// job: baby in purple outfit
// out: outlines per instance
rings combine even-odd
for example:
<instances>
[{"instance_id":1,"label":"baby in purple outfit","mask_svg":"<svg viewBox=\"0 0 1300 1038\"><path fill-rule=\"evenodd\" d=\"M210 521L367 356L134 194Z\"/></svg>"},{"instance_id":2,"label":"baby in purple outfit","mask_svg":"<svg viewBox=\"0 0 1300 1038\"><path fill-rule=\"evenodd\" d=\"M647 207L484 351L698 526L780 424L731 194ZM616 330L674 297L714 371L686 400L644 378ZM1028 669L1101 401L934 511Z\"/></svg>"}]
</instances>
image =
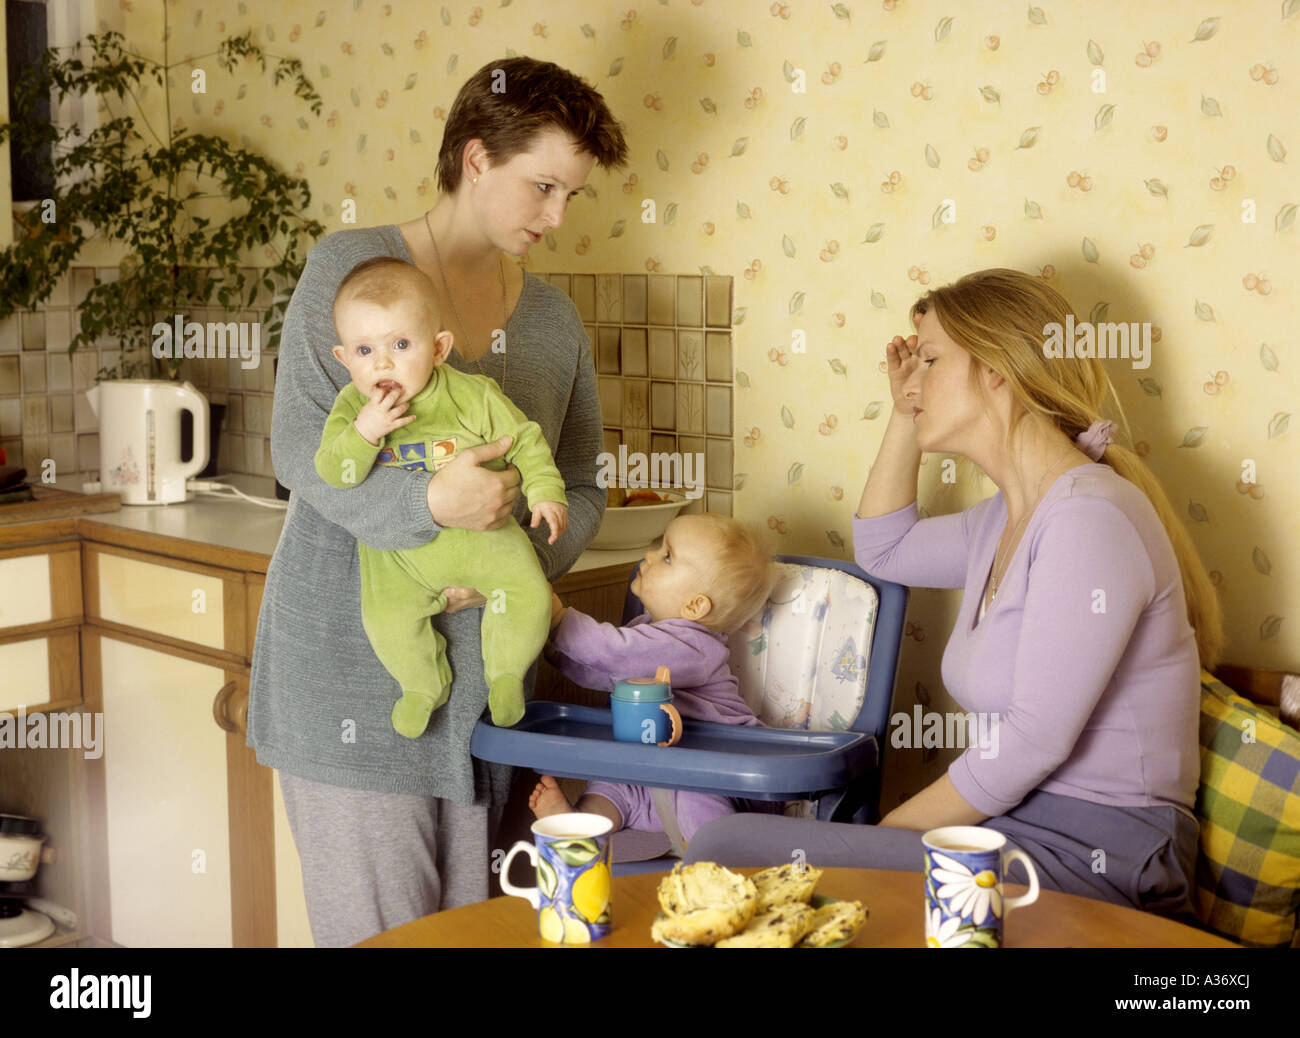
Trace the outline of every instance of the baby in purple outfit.
<instances>
[{"instance_id":1,"label":"baby in purple outfit","mask_svg":"<svg viewBox=\"0 0 1300 1038\"><path fill-rule=\"evenodd\" d=\"M756 725L761 724L739 693L738 682L729 669L727 634L748 620L766 601L777 574L757 532L731 518L707 513L681 516L670 522L660 547L647 553L630 588L647 610L622 628L595 620L553 599L551 642L547 657L566 677L587 688L612 691L614 681L652 676L660 665L670 668L674 704L684 717L727 724ZM543 776L528 800L537 818L575 810L600 815L613 821L614 829L630 828L653 832L665 832L648 788L592 781L574 808L552 776ZM673 791L674 806L683 839L689 841L704 823L738 812L736 799L702 793Z\"/></svg>"}]
</instances>

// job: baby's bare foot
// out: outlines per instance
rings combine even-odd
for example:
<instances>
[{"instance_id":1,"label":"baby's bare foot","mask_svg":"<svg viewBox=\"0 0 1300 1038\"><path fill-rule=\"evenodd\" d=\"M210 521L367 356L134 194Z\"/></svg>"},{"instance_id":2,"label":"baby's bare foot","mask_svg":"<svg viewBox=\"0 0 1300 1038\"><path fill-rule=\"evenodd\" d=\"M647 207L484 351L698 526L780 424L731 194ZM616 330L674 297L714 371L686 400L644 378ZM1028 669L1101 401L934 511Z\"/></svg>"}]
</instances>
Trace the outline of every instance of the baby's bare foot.
<instances>
[{"instance_id":1,"label":"baby's bare foot","mask_svg":"<svg viewBox=\"0 0 1300 1038\"><path fill-rule=\"evenodd\" d=\"M557 814L572 812L574 809L558 785L554 777L544 774L531 794L529 800L529 805L538 819Z\"/></svg>"}]
</instances>

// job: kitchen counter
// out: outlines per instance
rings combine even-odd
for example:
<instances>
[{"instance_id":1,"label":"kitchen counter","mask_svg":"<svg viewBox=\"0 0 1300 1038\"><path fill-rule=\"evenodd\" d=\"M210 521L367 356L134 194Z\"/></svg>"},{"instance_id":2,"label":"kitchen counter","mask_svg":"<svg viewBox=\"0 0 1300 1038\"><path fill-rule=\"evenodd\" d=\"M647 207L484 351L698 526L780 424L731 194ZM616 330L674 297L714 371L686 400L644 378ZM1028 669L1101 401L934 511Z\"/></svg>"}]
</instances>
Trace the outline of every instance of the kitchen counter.
<instances>
[{"instance_id":1,"label":"kitchen counter","mask_svg":"<svg viewBox=\"0 0 1300 1038\"><path fill-rule=\"evenodd\" d=\"M194 494L189 502L166 505L123 505L119 511L97 514L78 520L79 529L129 547L149 548L145 541L154 541L153 550L159 550L156 539L163 538L209 547L214 552L177 551L185 556L217 564L233 565L264 573L277 544L285 517L285 509L262 506L242 499L208 494ZM620 565L630 573L632 564L644 556L645 548L585 551L569 571L570 575ZM232 475L220 479L252 496L274 500L274 481L263 477ZM72 476L55 484L63 489L81 490L80 477Z\"/></svg>"}]
</instances>

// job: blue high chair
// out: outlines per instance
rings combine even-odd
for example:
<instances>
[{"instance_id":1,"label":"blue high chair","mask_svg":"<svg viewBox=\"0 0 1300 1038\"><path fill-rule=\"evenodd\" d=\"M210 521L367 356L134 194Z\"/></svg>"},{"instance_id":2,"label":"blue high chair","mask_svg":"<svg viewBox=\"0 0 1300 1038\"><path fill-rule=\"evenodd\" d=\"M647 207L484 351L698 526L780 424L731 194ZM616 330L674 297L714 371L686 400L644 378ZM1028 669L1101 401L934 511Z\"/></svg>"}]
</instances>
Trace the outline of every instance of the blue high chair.
<instances>
[{"instance_id":1,"label":"blue high chair","mask_svg":"<svg viewBox=\"0 0 1300 1038\"><path fill-rule=\"evenodd\" d=\"M473 757L523 767L554 776L703 792L762 801L805 801L801 813L821 820L861 823L877 822L882 760L909 589L868 575L850 562L802 556L777 555L779 578L762 610L729 637L731 666L744 698L766 727L736 726L684 719L681 742L670 748L613 741L611 711L550 701L530 701L522 720L509 729L479 721L470 740ZM618 863L613 872L665 871L670 865L663 861ZM624 624L644 610L629 588L623 616Z\"/></svg>"}]
</instances>

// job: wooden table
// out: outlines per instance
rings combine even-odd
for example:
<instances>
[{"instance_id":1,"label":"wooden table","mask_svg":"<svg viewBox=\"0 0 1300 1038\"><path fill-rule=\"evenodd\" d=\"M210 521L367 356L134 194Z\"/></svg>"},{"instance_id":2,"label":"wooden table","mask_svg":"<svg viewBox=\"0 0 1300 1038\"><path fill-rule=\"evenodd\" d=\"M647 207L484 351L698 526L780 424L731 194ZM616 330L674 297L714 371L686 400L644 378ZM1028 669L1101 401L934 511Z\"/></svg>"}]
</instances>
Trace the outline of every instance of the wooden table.
<instances>
[{"instance_id":1,"label":"wooden table","mask_svg":"<svg viewBox=\"0 0 1300 1038\"><path fill-rule=\"evenodd\" d=\"M1157 916L1095 900L1042 889L1035 904L1010 912L1004 924L1005 947L1088 947L1133 948L1166 947L1229 948L1238 946L1211 934ZM504 947L558 947L538 937L537 912L522 898L500 896L483 902L434 914L392 929L356 945L365 948L427 947L499 948ZM923 876L920 872L827 868L817 887L817 894L863 902L869 912L868 923L848 947L917 948L925 947ZM589 947L606 948L662 947L650 938L651 922L660 909L655 895L663 873L614 877L612 897L615 928L610 935ZM1023 893L1027 888L1013 884L1006 887L1007 897ZM749 876L759 869L735 869Z\"/></svg>"}]
</instances>

